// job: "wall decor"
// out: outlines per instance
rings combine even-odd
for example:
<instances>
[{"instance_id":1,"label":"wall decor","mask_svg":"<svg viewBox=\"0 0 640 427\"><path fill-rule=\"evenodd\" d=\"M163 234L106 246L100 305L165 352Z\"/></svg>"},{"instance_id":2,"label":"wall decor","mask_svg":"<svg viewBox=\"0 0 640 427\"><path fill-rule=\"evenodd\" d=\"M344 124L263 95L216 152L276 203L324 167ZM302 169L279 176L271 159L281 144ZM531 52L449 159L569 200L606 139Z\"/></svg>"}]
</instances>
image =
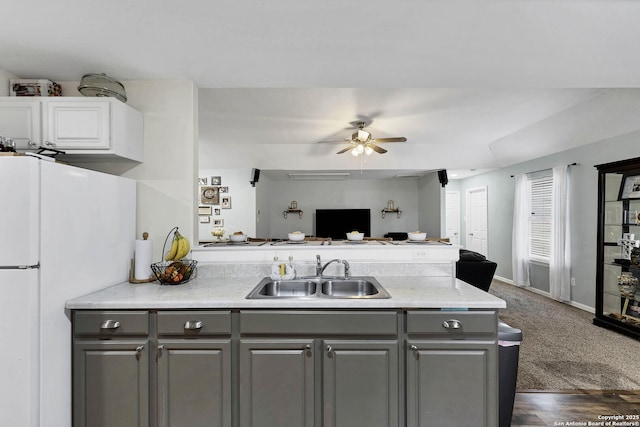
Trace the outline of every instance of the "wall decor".
<instances>
[{"instance_id":1,"label":"wall decor","mask_svg":"<svg viewBox=\"0 0 640 427\"><path fill-rule=\"evenodd\" d=\"M213 204L215 205L219 204L219 187L215 186L204 186L200 188L201 204Z\"/></svg>"},{"instance_id":2,"label":"wall decor","mask_svg":"<svg viewBox=\"0 0 640 427\"><path fill-rule=\"evenodd\" d=\"M212 213L212 206L199 206L198 210L198 214L201 215L211 215Z\"/></svg>"},{"instance_id":3,"label":"wall decor","mask_svg":"<svg viewBox=\"0 0 640 427\"><path fill-rule=\"evenodd\" d=\"M201 185L207 185L208 183L208 178L206 177L199 177L198 180L198 184Z\"/></svg>"},{"instance_id":4,"label":"wall decor","mask_svg":"<svg viewBox=\"0 0 640 427\"><path fill-rule=\"evenodd\" d=\"M219 190L220 193L228 193L229 191L229 187L227 186L221 186Z\"/></svg>"},{"instance_id":5,"label":"wall decor","mask_svg":"<svg viewBox=\"0 0 640 427\"><path fill-rule=\"evenodd\" d=\"M623 317L640 322L640 307L639 302L634 300L626 297L623 309Z\"/></svg>"},{"instance_id":6,"label":"wall decor","mask_svg":"<svg viewBox=\"0 0 640 427\"><path fill-rule=\"evenodd\" d=\"M219 176L212 176L211 179L211 185L221 185L221 177Z\"/></svg>"},{"instance_id":7,"label":"wall decor","mask_svg":"<svg viewBox=\"0 0 640 427\"><path fill-rule=\"evenodd\" d=\"M199 223L210 223L210 216L206 216L200 215L199 218Z\"/></svg>"},{"instance_id":8,"label":"wall decor","mask_svg":"<svg viewBox=\"0 0 640 427\"><path fill-rule=\"evenodd\" d=\"M640 175L633 176L625 176L622 182L619 195L618 200L629 199L640 199Z\"/></svg>"},{"instance_id":9,"label":"wall decor","mask_svg":"<svg viewBox=\"0 0 640 427\"><path fill-rule=\"evenodd\" d=\"M214 214L217 215L221 215L221 213L220 208L215 208L214 210Z\"/></svg>"},{"instance_id":10,"label":"wall decor","mask_svg":"<svg viewBox=\"0 0 640 427\"><path fill-rule=\"evenodd\" d=\"M224 226L224 220L222 219L214 219L213 222L213 226L217 227L221 227Z\"/></svg>"},{"instance_id":11,"label":"wall decor","mask_svg":"<svg viewBox=\"0 0 640 427\"><path fill-rule=\"evenodd\" d=\"M226 209L230 209L231 207L231 197L229 196L223 196L221 199L221 208Z\"/></svg>"}]
</instances>

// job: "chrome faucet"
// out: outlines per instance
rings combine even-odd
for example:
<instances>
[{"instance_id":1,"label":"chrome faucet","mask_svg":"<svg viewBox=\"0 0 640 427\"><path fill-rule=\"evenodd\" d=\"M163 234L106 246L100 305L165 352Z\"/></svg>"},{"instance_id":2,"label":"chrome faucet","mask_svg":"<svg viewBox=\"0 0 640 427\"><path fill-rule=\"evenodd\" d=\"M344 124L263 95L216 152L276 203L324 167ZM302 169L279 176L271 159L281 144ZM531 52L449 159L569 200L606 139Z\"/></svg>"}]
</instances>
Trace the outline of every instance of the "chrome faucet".
<instances>
[{"instance_id":1,"label":"chrome faucet","mask_svg":"<svg viewBox=\"0 0 640 427\"><path fill-rule=\"evenodd\" d=\"M336 259L332 259L321 267L319 271L318 270L316 266L317 271L316 275L322 278L322 274L324 271L328 266L330 264L334 262L339 262L343 263L344 267L344 278L348 280L351 276L349 263L345 260ZM317 260L319 263L320 258L318 254L317 256Z\"/></svg>"},{"instance_id":2,"label":"chrome faucet","mask_svg":"<svg viewBox=\"0 0 640 427\"><path fill-rule=\"evenodd\" d=\"M317 276L321 276L321 272L323 268L322 266L321 259L320 255L316 255L316 266L315 275Z\"/></svg>"}]
</instances>

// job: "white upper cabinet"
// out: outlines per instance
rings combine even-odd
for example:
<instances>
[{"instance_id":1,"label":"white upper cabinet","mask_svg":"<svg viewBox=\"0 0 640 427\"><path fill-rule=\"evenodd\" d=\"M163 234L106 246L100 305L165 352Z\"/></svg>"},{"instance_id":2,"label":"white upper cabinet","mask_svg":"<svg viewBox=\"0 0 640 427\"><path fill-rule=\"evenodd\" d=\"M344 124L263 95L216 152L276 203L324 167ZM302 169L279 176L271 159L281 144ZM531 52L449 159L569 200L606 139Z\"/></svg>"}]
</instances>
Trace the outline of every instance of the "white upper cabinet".
<instances>
[{"instance_id":1,"label":"white upper cabinet","mask_svg":"<svg viewBox=\"0 0 640 427\"><path fill-rule=\"evenodd\" d=\"M16 149L21 150L35 149L40 145L41 137L41 106L40 101L32 98L0 98L0 135L12 138L16 144Z\"/></svg>"},{"instance_id":2,"label":"white upper cabinet","mask_svg":"<svg viewBox=\"0 0 640 427\"><path fill-rule=\"evenodd\" d=\"M24 99L14 98L0 98L0 135L15 139L18 150L32 150L40 148L51 148L62 151L78 160L99 160L107 158L117 158L143 161L143 115L131 107L113 98L61 97Z\"/></svg>"}]
</instances>

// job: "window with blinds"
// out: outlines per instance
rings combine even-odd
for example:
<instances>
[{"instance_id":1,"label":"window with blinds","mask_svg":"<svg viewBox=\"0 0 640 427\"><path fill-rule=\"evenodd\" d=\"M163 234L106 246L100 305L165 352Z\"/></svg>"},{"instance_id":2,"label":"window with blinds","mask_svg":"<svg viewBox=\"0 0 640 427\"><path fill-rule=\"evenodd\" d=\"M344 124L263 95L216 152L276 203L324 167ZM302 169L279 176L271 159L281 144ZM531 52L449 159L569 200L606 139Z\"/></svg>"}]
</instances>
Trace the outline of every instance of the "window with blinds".
<instances>
[{"instance_id":1,"label":"window with blinds","mask_svg":"<svg viewBox=\"0 0 640 427\"><path fill-rule=\"evenodd\" d=\"M530 201L531 210L529 223L530 255L531 259L548 263L550 255L552 210L552 195L553 175L543 175L529 178L531 200Z\"/></svg>"}]
</instances>

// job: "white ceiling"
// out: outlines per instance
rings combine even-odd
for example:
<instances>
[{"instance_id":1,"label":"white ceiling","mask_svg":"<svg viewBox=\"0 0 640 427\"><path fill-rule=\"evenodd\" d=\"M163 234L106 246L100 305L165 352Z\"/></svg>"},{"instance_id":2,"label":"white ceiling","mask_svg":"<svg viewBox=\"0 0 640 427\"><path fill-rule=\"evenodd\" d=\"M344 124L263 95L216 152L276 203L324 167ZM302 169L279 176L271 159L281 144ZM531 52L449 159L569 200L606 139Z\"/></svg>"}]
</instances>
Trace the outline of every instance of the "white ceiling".
<instances>
[{"instance_id":1,"label":"white ceiling","mask_svg":"<svg viewBox=\"0 0 640 427\"><path fill-rule=\"evenodd\" d=\"M342 146L316 143L321 140L348 137L350 123L364 116L374 137L407 136L407 143L386 145L389 154L372 156L366 167L373 169L448 170L492 169L637 130L638 105L640 81L640 56L637 52L640 35L640 2L629 0L324 0L279 0L271 3L260 0L164 0L106 3L93 0L62 0L51 2L27 0L3 3L0 30L0 68L23 78L47 78L59 81L78 81L84 73L103 72L120 80L187 79L200 86L200 134L203 144L223 153L237 148L251 163L264 169L358 169L352 156L333 154ZM231 168L237 160L227 155Z\"/></svg>"}]
</instances>

